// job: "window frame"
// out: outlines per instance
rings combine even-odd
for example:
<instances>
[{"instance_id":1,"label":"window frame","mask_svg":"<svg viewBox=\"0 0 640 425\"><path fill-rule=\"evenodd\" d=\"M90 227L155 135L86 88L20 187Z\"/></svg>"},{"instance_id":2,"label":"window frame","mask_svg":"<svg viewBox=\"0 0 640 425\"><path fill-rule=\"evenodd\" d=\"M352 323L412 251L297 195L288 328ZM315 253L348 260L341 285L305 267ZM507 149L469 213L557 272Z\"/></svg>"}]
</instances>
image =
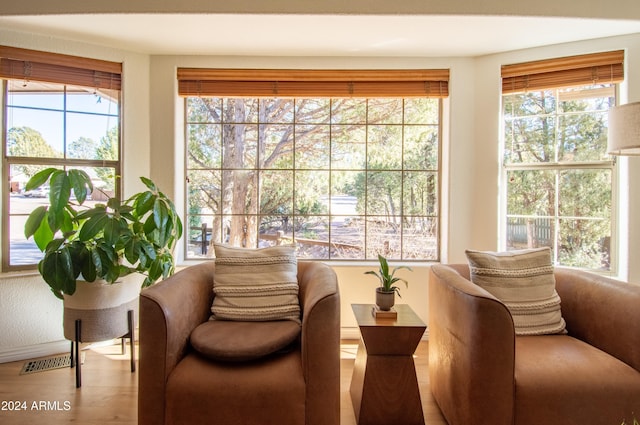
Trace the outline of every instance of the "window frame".
<instances>
[{"instance_id":1,"label":"window frame","mask_svg":"<svg viewBox=\"0 0 640 425\"><path fill-rule=\"evenodd\" d=\"M435 241L435 254L433 258L404 258L398 261L408 262L429 261L435 262L440 261L441 257L442 201L442 158L443 118L443 99L447 95L429 96L412 93L405 98L419 97L430 98L438 98L437 125L437 163L435 172L437 181L436 187L437 195L437 206L433 216L437 221L437 225ZM188 155L187 151L189 138L188 131L189 120L187 116L187 99L183 102L184 114L185 166L184 164L185 176L184 203L188 206L188 179L190 168L188 168L187 159ZM369 261L374 258L368 258L365 251L362 258L317 258L309 260L323 261L350 262ZM189 256L189 230L184 242L184 252L185 260L189 261L210 259L212 257ZM304 96L286 96L280 94L276 97L296 98L296 99L313 97L314 98L368 98L370 97L350 95L352 96ZM192 91L187 90L179 94L186 98L192 96L196 97L205 95L200 91L196 90L196 94ZM262 98L275 97L270 92L269 95L258 95L249 97ZM387 94L378 97L383 98L388 97L401 98L402 96L391 95ZM198 87L197 83L193 81L189 83L189 88ZM189 224L189 215L185 209L185 222ZM211 97L232 98L235 96L226 95L224 96L213 96ZM356 71L345 72L349 75L355 75ZM280 89L284 86L279 82L277 86ZM400 174L407 170L403 167ZM447 79L446 84L448 81L448 71L446 71ZM205 70L200 72L201 74L208 72ZM248 97L245 92L243 97ZM370 98L375 98L377 96L371 96ZM299 171L309 171L305 169ZM425 87L423 84L420 89ZM441 83L438 83L439 88Z\"/></svg>"},{"instance_id":2,"label":"window frame","mask_svg":"<svg viewBox=\"0 0 640 425\"><path fill-rule=\"evenodd\" d=\"M618 168L614 157L597 161L579 161L573 162L559 161L557 157L552 162L528 163L507 163L505 156L507 142L505 135L506 121L504 117L504 98L514 93L502 93L501 98L501 147L500 151L502 168L501 173L501 183L500 198L501 206L499 240L501 249L508 250L508 232L509 220L513 218L547 218L552 221L554 230L552 237L552 260L554 264L562 265L559 261L558 247L560 242L560 222L564 219L587 219L587 217L564 216L560 214L560 205L559 182L555 183L556 193L553 203L553 209L556 213L552 216L540 215L532 215L508 214L507 207L507 199L509 192L508 174L512 171L546 171L559 174L564 171L579 170L606 170L610 172L611 178L611 186L610 225L611 235L609 245L609 269L603 269L575 266L568 266L605 274L615 274L618 268L617 253L617 225L616 220L618 207L617 202L617 194ZM560 99L558 92L563 89L575 87L575 85L559 86L546 89L553 91L557 103L554 109L553 117L559 117L563 114L558 114ZM614 98L617 104L619 83L611 83L612 87L608 88L594 89L609 92L610 96ZM556 130L553 136L557 136Z\"/></svg>"},{"instance_id":3,"label":"window frame","mask_svg":"<svg viewBox=\"0 0 640 425\"><path fill-rule=\"evenodd\" d=\"M546 170L571 169L609 169L611 176L611 194L610 217L611 234L609 244L609 270L588 268L592 271L610 274L617 273L618 265L617 250L619 234L617 234L618 190L619 171L614 158L575 163L559 162L557 156L552 163L530 164L506 164L505 152L506 148L504 106L504 99L506 95L537 90L558 90L569 88L602 84L609 84L613 87L601 89L610 93L608 97L614 97L614 104L617 104L619 84L624 81L625 57L625 50L615 50L545 59L528 62L502 65L501 70L502 83L500 117L501 126L500 137L500 163L502 163L500 193L499 244L502 249L506 249L508 236L507 197L509 193L507 175L510 170L521 169ZM559 231L556 225L553 243L554 261L558 258L557 246ZM558 200L560 195L556 193L554 204L554 220L559 221ZM553 114L557 114L557 104Z\"/></svg>"},{"instance_id":4,"label":"window frame","mask_svg":"<svg viewBox=\"0 0 640 425\"><path fill-rule=\"evenodd\" d=\"M123 134L123 96L121 88L122 63L104 61L95 59L4 46L0 46L0 85L2 92L0 103L2 118L0 126L2 133L2 174L6 182L10 182L11 165L32 165L58 167L80 167L113 168L115 172L114 187L116 196L122 195ZM18 81L48 83L64 86L64 95L67 96L66 86L80 86L96 91L107 89L117 92L118 98L117 128L118 144L118 158L114 160L22 156L10 156L7 151L8 121L8 86L10 80ZM1 205L3 216L1 228L2 240L2 272L37 270L37 263L14 265L10 264L11 256L10 226L11 220L10 209L11 188L4 186ZM72 112L65 106L60 112L65 114ZM30 75L20 75L26 72Z\"/></svg>"}]
</instances>

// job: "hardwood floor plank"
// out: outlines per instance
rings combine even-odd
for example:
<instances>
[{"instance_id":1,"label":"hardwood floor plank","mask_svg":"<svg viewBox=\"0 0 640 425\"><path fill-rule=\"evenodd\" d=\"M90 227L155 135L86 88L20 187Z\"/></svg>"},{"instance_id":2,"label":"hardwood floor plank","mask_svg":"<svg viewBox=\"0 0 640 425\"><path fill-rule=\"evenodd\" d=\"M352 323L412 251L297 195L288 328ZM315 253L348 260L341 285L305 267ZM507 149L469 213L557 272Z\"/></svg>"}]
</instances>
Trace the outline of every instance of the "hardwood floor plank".
<instances>
[{"instance_id":1,"label":"hardwood floor plank","mask_svg":"<svg viewBox=\"0 0 640 425\"><path fill-rule=\"evenodd\" d=\"M65 368L20 375L24 361L0 364L0 425L55 425L69 423L88 425L137 425L137 372L131 373L128 353L120 355L120 344L90 348L85 350L86 356L82 368L82 388L75 389L75 369ZM415 354L415 361L425 421L427 425L447 425L432 397L428 385L428 359L427 342L421 341ZM358 341L343 341L341 348L341 425L356 425L349 389Z\"/></svg>"}]
</instances>

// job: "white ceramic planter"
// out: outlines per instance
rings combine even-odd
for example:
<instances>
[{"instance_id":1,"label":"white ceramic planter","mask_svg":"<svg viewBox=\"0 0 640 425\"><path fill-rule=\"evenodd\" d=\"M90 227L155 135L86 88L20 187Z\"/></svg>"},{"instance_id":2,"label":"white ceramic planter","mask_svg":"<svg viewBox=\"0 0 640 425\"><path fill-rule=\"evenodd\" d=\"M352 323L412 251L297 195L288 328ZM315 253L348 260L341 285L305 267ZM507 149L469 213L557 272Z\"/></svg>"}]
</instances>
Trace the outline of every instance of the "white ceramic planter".
<instances>
[{"instance_id":1,"label":"white ceramic planter","mask_svg":"<svg viewBox=\"0 0 640 425\"><path fill-rule=\"evenodd\" d=\"M81 329L80 342L98 342L121 337L129 332L128 311L132 310L137 316L141 286L144 276L137 274L130 274L113 284L109 284L104 281L87 282L78 280L76 291L72 296L64 295L64 308L63 319L64 335L67 340L75 341L75 321L81 319Z\"/></svg>"}]
</instances>

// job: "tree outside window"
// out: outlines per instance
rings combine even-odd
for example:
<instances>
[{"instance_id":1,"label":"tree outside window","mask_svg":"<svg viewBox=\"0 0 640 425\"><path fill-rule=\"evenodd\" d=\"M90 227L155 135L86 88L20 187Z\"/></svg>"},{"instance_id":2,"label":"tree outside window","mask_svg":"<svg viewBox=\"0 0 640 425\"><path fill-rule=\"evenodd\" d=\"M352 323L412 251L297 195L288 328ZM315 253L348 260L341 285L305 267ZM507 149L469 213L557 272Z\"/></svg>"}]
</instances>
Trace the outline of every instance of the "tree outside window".
<instances>
[{"instance_id":1,"label":"tree outside window","mask_svg":"<svg viewBox=\"0 0 640 425\"><path fill-rule=\"evenodd\" d=\"M607 140L607 111L615 102L615 84L603 84L503 95L504 151L506 194L506 219L505 240L507 249L532 248L546 246L552 247L557 264L597 270L611 270L612 202L612 184L614 164L606 152Z\"/></svg>"},{"instance_id":2,"label":"tree outside window","mask_svg":"<svg viewBox=\"0 0 640 425\"><path fill-rule=\"evenodd\" d=\"M438 260L439 190L440 99L423 98L232 98L199 96L185 98L187 175L186 180L188 237L186 241L187 258L200 258L212 255L211 243L220 242L243 247L256 247L295 242L301 258L342 260L375 259L378 252L396 260Z\"/></svg>"},{"instance_id":3,"label":"tree outside window","mask_svg":"<svg viewBox=\"0 0 640 425\"><path fill-rule=\"evenodd\" d=\"M38 206L48 204L49 191L46 186L34 191L24 191L25 183L37 172L47 167L78 168L87 172L94 181L94 193L89 195L88 205L105 200L107 195L113 195L119 187L116 176L120 174L120 111L120 91L55 83L6 79L3 85L6 95L5 115L7 123L5 137L5 172L11 186L6 205L8 216L5 233L3 263L5 270L33 268L43 255L32 240L24 238L24 226L29 213Z\"/></svg>"}]
</instances>

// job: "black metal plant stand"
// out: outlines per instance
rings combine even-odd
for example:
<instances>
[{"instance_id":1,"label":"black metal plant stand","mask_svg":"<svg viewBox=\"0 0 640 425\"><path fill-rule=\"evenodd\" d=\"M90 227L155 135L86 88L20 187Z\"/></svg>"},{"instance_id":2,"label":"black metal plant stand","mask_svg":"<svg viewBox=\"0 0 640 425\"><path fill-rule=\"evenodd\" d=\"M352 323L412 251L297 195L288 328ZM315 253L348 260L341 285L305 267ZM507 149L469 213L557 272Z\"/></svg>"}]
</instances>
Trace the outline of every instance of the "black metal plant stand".
<instances>
[{"instance_id":1,"label":"black metal plant stand","mask_svg":"<svg viewBox=\"0 0 640 425\"><path fill-rule=\"evenodd\" d=\"M81 388L81 371L80 348L82 324L82 320L78 318L75 322L75 339L71 342L70 365L71 368L76 368L76 388ZM125 338L128 338L130 343L130 353L131 373L135 372L136 368L135 366L134 335L134 310L127 310L128 333L122 336L121 337L121 354L124 355L126 353Z\"/></svg>"}]
</instances>

